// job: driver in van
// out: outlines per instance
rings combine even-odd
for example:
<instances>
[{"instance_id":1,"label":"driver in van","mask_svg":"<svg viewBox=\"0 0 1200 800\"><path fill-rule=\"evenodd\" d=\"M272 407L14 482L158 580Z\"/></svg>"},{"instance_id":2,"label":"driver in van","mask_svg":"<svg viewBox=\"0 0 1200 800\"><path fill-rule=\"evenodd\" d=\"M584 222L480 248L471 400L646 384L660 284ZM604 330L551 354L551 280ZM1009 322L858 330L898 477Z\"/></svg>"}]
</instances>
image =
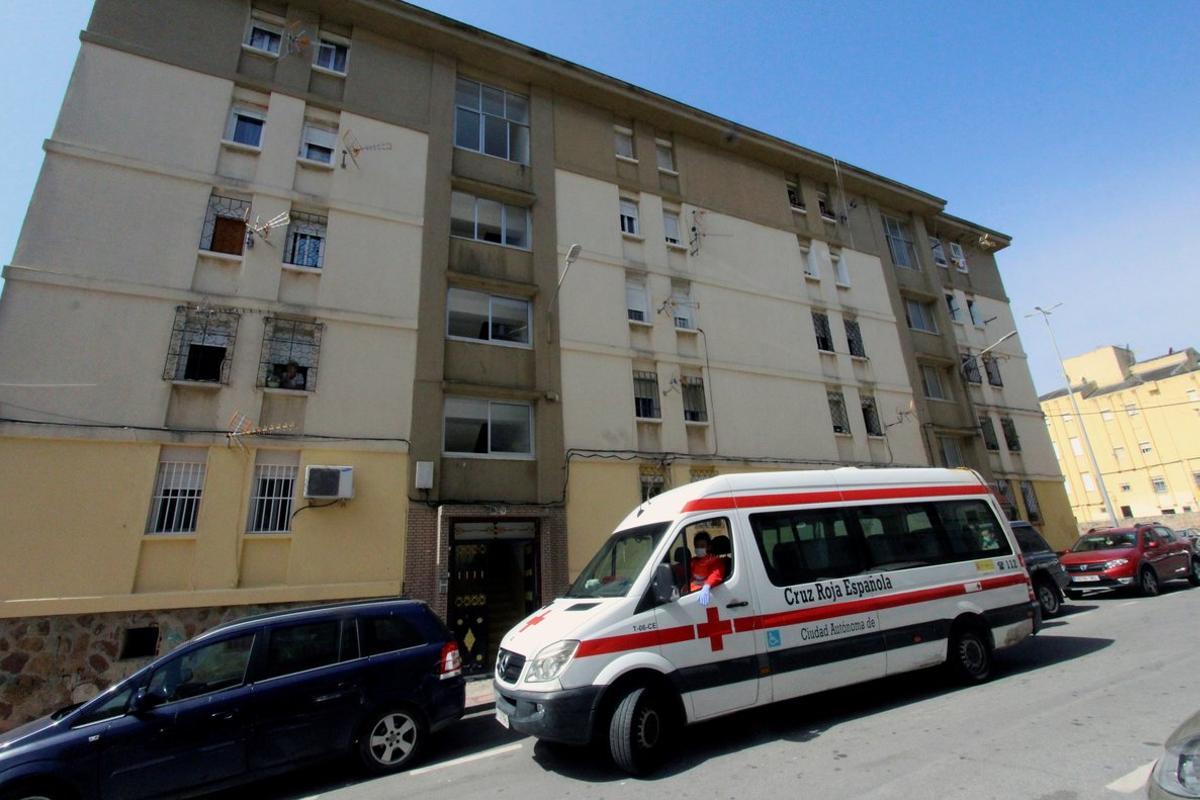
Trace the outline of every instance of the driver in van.
<instances>
[{"instance_id":1,"label":"driver in van","mask_svg":"<svg viewBox=\"0 0 1200 800\"><path fill-rule=\"evenodd\" d=\"M725 579L725 563L719 556L710 553L711 538L708 532L703 530L696 533L693 540L694 555L691 560L691 573L690 591L699 591L698 603L705 608L711 601L711 588Z\"/></svg>"}]
</instances>

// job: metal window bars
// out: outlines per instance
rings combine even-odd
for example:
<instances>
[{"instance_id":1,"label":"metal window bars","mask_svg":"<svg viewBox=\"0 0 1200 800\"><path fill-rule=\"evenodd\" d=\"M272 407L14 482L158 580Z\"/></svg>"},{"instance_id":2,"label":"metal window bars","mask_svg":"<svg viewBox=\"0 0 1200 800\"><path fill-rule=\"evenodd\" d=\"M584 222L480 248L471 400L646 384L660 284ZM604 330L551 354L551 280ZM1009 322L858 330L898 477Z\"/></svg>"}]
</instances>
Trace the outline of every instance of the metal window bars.
<instances>
[{"instance_id":1,"label":"metal window bars","mask_svg":"<svg viewBox=\"0 0 1200 800\"><path fill-rule=\"evenodd\" d=\"M982 380L977 359L973 354L961 354L961 367L964 377L969 383L976 384L981 384Z\"/></svg>"},{"instance_id":2,"label":"metal window bars","mask_svg":"<svg viewBox=\"0 0 1200 800\"><path fill-rule=\"evenodd\" d=\"M263 343L258 374L257 387L300 389L306 391L313 391L316 385L321 342L324 324L311 321L267 317L265 321Z\"/></svg>"},{"instance_id":3,"label":"metal window bars","mask_svg":"<svg viewBox=\"0 0 1200 800\"><path fill-rule=\"evenodd\" d=\"M251 205L251 201L238 198L220 195L214 192L210 197L202 230L200 249L205 250L213 250L214 235L217 230L217 219L235 220L244 224L248 218Z\"/></svg>"},{"instance_id":4,"label":"metal window bars","mask_svg":"<svg viewBox=\"0 0 1200 800\"><path fill-rule=\"evenodd\" d=\"M867 356L860 326L857 320L849 319L845 319L844 323L850 355L858 357L866 358Z\"/></svg>"},{"instance_id":5,"label":"metal window bars","mask_svg":"<svg viewBox=\"0 0 1200 800\"><path fill-rule=\"evenodd\" d=\"M863 418L868 436L884 436L885 432L879 418L876 401L874 397L867 396L861 398L861 403Z\"/></svg>"},{"instance_id":6,"label":"metal window bars","mask_svg":"<svg viewBox=\"0 0 1200 800\"><path fill-rule=\"evenodd\" d=\"M681 380L684 415L685 421L702 422L708 421L703 378L698 376L683 376Z\"/></svg>"},{"instance_id":7,"label":"metal window bars","mask_svg":"<svg viewBox=\"0 0 1200 800\"><path fill-rule=\"evenodd\" d=\"M1020 481L1020 487L1027 513L1028 518L1030 522L1037 522L1041 520L1040 508L1033 485L1030 481Z\"/></svg>"},{"instance_id":8,"label":"metal window bars","mask_svg":"<svg viewBox=\"0 0 1200 800\"><path fill-rule=\"evenodd\" d=\"M1000 372L999 363L997 359L991 358L985 356L983 360L984 365L987 375L989 384L996 387L1002 387L1004 384Z\"/></svg>"},{"instance_id":9,"label":"metal window bars","mask_svg":"<svg viewBox=\"0 0 1200 800\"><path fill-rule=\"evenodd\" d=\"M228 384L233 351L240 315L235 312L211 308L201 308L177 305L162 378L169 381L195 381Z\"/></svg>"},{"instance_id":10,"label":"metal window bars","mask_svg":"<svg viewBox=\"0 0 1200 800\"><path fill-rule=\"evenodd\" d=\"M195 531L205 472L205 464L200 462L160 461L146 529L149 534L191 533Z\"/></svg>"},{"instance_id":11,"label":"metal window bars","mask_svg":"<svg viewBox=\"0 0 1200 800\"><path fill-rule=\"evenodd\" d=\"M258 533L280 533L289 532L295 483L298 468L294 466L270 465L258 465L255 469L247 531Z\"/></svg>"},{"instance_id":12,"label":"metal window bars","mask_svg":"<svg viewBox=\"0 0 1200 800\"><path fill-rule=\"evenodd\" d=\"M643 502L661 493L665 487L665 472L661 466L644 465L639 468L639 478L641 497Z\"/></svg>"},{"instance_id":13,"label":"metal window bars","mask_svg":"<svg viewBox=\"0 0 1200 800\"><path fill-rule=\"evenodd\" d=\"M327 232L327 218L319 215L299 212L291 212L283 259L286 264L315 268L322 268Z\"/></svg>"},{"instance_id":14,"label":"metal window bars","mask_svg":"<svg viewBox=\"0 0 1200 800\"><path fill-rule=\"evenodd\" d=\"M649 419L657 419L661 417L661 413L658 392L658 378L656 372L635 370L633 374L635 409L635 417Z\"/></svg>"},{"instance_id":15,"label":"metal window bars","mask_svg":"<svg viewBox=\"0 0 1200 800\"><path fill-rule=\"evenodd\" d=\"M834 433L847 434L851 432L843 393L839 391L832 391L828 393L828 399Z\"/></svg>"},{"instance_id":16,"label":"metal window bars","mask_svg":"<svg viewBox=\"0 0 1200 800\"><path fill-rule=\"evenodd\" d=\"M1016 452L1021 450L1020 440L1016 430L1014 420L1010 417L1003 417L1001 420L1001 427L1009 451Z\"/></svg>"},{"instance_id":17,"label":"metal window bars","mask_svg":"<svg viewBox=\"0 0 1200 800\"><path fill-rule=\"evenodd\" d=\"M998 451L1000 448L994 425L990 417L982 416L979 419L981 433L987 450L992 451Z\"/></svg>"},{"instance_id":18,"label":"metal window bars","mask_svg":"<svg viewBox=\"0 0 1200 800\"><path fill-rule=\"evenodd\" d=\"M834 348L828 314L817 312L812 312L812 316L818 351L834 352Z\"/></svg>"}]
</instances>

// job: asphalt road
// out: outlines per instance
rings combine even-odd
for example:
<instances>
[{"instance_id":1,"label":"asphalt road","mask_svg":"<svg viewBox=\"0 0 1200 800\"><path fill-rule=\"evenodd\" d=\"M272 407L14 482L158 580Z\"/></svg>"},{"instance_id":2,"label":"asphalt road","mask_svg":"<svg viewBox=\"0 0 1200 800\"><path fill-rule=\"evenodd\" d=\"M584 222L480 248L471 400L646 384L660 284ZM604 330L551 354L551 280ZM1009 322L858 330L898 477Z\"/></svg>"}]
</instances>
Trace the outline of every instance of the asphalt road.
<instances>
[{"instance_id":1,"label":"asphalt road","mask_svg":"<svg viewBox=\"0 0 1200 800\"><path fill-rule=\"evenodd\" d=\"M1143 797L1145 776L1171 730L1200 707L1200 649L1197 645L1200 591L1183 584L1169 587L1158 597L1103 596L1067 604L1065 616L1049 621L1041 634L997 655L998 677L985 685L955 689L935 670L895 677L742 713L689 728L681 736L678 756L651 779L631 779L611 766L602 751L548 746L501 729L486 709L438 736L424 762L401 774L365 781L345 764L324 765L220 797L377 799L419 797L425 800L485 797L527 800L573 797L592 799L649 794L665 797L712 798L1030 798L1036 800Z\"/></svg>"}]
</instances>

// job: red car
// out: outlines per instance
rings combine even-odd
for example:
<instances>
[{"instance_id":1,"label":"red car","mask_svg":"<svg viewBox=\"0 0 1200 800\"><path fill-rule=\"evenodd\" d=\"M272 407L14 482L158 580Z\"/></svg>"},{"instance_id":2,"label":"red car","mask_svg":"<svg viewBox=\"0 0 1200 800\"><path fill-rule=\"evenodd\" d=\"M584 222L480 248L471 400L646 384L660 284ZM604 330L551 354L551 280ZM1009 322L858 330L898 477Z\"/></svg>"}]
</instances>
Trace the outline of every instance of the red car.
<instances>
[{"instance_id":1,"label":"red car","mask_svg":"<svg viewBox=\"0 0 1200 800\"><path fill-rule=\"evenodd\" d=\"M1193 586L1200 585L1200 559L1186 539L1175 535L1170 529L1160 525L1144 524L1129 527L1092 530L1080 537L1070 550L1062 554L1061 561L1071 580L1066 594L1073 599L1078 599L1084 591L1130 587L1145 596L1157 595L1162 582L1187 578Z\"/></svg>"}]
</instances>

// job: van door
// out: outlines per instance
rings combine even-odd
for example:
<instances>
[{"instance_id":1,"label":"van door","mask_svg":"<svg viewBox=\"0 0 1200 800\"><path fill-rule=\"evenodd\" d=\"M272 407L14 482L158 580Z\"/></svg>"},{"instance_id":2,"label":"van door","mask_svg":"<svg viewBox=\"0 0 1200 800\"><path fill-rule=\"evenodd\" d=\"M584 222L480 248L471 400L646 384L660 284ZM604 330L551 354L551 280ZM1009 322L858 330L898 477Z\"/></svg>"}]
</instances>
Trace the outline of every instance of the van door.
<instances>
[{"instance_id":1,"label":"van door","mask_svg":"<svg viewBox=\"0 0 1200 800\"><path fill-rule=\"evenodd\" d=\"M748 571L738 560L746 557L734 547L730 520L726 517L714 517L687 524L674 538L667 553L675 575L681 598L655 609L663 656L674 665L681 690L692 704L693 718L699 719L754 705L757 701L759 680L757 639L749 624L758 612ZM699 605L699 591L693 591L692 571L700 562L707 568L714 563L714 556L725 576L711 591L711 600L707 607ZM705 563L696 558L695 538L709 538Z\"/></svg>"}]
</instances>

